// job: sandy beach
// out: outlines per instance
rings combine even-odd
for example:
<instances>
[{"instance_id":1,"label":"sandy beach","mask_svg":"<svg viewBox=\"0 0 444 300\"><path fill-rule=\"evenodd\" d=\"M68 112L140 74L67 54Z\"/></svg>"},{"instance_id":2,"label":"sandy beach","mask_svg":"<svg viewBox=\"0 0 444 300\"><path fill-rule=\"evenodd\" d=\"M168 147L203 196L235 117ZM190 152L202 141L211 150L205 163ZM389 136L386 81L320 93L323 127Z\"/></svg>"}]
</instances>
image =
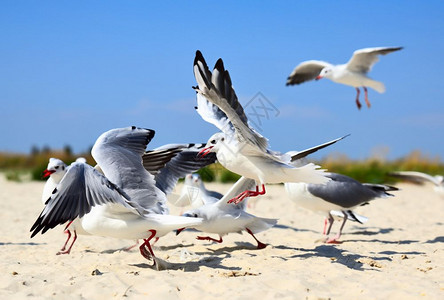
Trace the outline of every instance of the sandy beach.
<instances>
[{"instance_id":1,"label":"sandy beach","mask_svg":"<svg viewBox=\"0 0 444 300\"><path fill-rule=\"evenodd\" d=\"M55 255L66 239L61 226L30 239L29 229L43 208L40 198L44 182L8 182L0 175L0 206L1 250L0 298L5 299L130 299L242 299L250 298L271 299L442 299L444 295L444 217L444 199L434 192L431 185L419 186L401 183L395 197L379 199L355 211L370 219L365 225L347 222L342 238L343 244L328 245L318 241L322 237L323 217L298 207L288 199L282 185L269 186L265 196L251 201L249 212L262 217L279 218L278 225L267 231L257 234L257 238L270 246L257 251L255 241L247 233L226 235L222 244L196 240L197 232L185 231L178 236L171 233L160 239L154 247L156 255L169 263L169 270L157 271L152 269L136 248L128 252L120 250L132 245L134 241L80 235L70 255ZM206 184L208 189L224 192L228 190L229 184ZM182 209L171 206L172 214L179 214ZM335 223L333 233L337 231L339 224ZM180 184L175 190L180 191Z\"/></svg>"}]
</instances>

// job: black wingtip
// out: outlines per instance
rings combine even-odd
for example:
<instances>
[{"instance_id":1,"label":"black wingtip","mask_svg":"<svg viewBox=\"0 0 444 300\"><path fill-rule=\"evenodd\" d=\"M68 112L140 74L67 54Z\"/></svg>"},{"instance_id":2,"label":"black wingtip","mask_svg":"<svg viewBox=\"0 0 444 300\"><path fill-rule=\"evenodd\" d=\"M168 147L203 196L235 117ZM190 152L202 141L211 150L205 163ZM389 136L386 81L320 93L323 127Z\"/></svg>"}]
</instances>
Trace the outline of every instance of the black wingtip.
<instances>
[{"instance_id":1,"label":"black wingtip","mask_svg":"<svg viewBox=\"0 0 444 300\"><path fill-rule=\"evenodd\" d=\"M223 60L220 58L219 58L216 63L214 69L218 70L221 73L223 73L225 69L224 66Z\"/></svg>"},{"instance_id":2,"label":"black wingtip","mask_svg":"<svg viewBox=\"0 0 444 300\"><path fill-rule=\"evenodd\" d=\"M206 64L205 60L200 50L197 50L196 53L194 61L194 65L196 65L198 61L202 61L206 66Z\"/></svg>"}]
</instances>

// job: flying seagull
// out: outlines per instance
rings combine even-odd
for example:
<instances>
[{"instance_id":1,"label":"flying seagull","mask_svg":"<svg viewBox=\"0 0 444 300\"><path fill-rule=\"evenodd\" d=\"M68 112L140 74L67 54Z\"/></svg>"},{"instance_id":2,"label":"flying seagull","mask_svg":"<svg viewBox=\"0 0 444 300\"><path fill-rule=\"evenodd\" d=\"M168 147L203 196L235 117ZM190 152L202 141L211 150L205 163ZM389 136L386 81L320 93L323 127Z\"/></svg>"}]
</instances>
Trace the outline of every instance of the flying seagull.
<instances>
[{"instance_id":1,"label":"flying seagull","mask_svg":"<svg viewBox=\"0 0 444 300\"><path fill-rule=\"evenodd\" d=\"M404 47L375 47L373 48L367 48L356 50L350 60L345 64L333 65L327 62L315 60L311 60L300 63L292 72L287 79L286 85L293 85L316 79L327 78L335 82L354 87L357 91L356 100L356 104L359 110L361 108L361 104L359 100L360 90L359 88L362 87L365 94L365 101L369 109L371 105L368 99L368 94L367 87L370 87L380 93L385 92L385 87L383 83L374 80L367 76L367 74L378 60L378 56L401 50Z\"/></svg>"}]
</instances>

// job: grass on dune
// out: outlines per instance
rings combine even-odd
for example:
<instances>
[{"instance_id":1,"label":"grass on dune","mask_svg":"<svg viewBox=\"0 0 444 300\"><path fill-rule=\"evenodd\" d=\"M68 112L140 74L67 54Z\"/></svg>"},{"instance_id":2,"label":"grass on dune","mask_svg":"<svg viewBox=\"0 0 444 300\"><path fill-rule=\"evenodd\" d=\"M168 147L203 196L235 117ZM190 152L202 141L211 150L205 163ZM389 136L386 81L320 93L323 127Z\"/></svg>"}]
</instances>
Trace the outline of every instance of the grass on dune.
<instances>
[{"instance_id":1,"label":"grass on dune","mask_svg":"<svg viewBox=\"0 0 444 300\"><path fill-rule=\"evenodd\" d=\"M419 171L433 175L440 174L444 174L444 163L438 158L431 158L423 154L419 151L414 151L408 155L399 159L393 160L386 160L382 158L370 158L363 160L353 160L344 155L333 155L315 163L320 165L329 171L344 174L362 182L375 183L392 183L397 180L386 175L388 172L397 171ZM89 153L72 154L68 147L62 150L55 150L35 151L30 154L0 153L0 171L4 172L9 180L19 181L29 177L33 180L42 180L41 176L42 172L46 167L50 157L58 158L69 164L74 161L80 156L86 158L89 164L95 165L95 161ZM213 164L198 171L205 182L215 181L224 182L235 182L240 176L229 171L219 164Z\"/></svg>"}]
</instances>

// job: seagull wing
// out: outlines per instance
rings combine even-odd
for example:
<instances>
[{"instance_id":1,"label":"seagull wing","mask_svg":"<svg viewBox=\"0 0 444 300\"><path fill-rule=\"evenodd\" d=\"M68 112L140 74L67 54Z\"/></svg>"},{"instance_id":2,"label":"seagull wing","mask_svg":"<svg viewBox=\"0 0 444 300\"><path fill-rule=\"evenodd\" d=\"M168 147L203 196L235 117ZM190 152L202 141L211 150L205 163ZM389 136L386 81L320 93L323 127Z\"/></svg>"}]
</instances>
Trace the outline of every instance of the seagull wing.
<instances>
[{"instance_id":1,"label":"seagull wing","mask_svg":"<svg viewBox=\"0 0 444 300\"><path fill-rule=\"evenodd\" d=\"M320 73L323 68L328 67L332 67L333 65L329 63L322 61L314 60L310 60L301 63L295 67L291 74L288 76L286 85L291 85L300 84L307 81L314 80Z\"/></svg>"},{"instance_id":2,"label":"seagull wing","mask_svg":"<svg viewBox=\"0 0 444 300\"><path fill-rule=\"evenodd\" d=\"M94 158L103 171L107 178L118 186L135 202L147 210L151 212L163 214L169 210L166 206L166 197L164 193L156 187L153 175L146 171L142 163L142 156L145 152L146 147L155 134L154 130L140 128L133 126L131 127L114 129L106 132L98 138L92 150L92 154Z\"/></svg>"},{"instance_id":3,"label":"seagull wing","mask_svg":"<svg viewBox=\"0 0 444 300\"><path fill-rule=\"evenodd\" d=\"M314 147L312 147L308 149L300 151L290 151L285 154L289 156L290 162L290 163L294 162L299 159L303 158L319 150L329 146L349 136L350 134L341 137Z\"/></svg>"},{"instance_id":4,"label":"seagull wing","mask_svg":"<svg viewBox=\"0 0 444 300\"><path fill-rule=\"evenodd\" d=\"M224 67L222 59L218 59L212 73L209 69L200 51L197 51L194 63L194 73L198 86L194 88L198 94L197 99L198 103L197 110L205 120L215 125L229 137L233 137L240 142L245 142L258 148L265 152L268 145L268 140L249 126L247 117L242 106L240 104L234 91L229 73Z\"/></svg>"},{"instance_id":5,"label":"seagull wing","mask_svg":"<svg viewBox=\"0 0 444 300\"><path fill-rule=\"evenodd\" d=\"M169 194L173 190L179 179L184 177L188 174L195 172L202 168L215 162L217 158L215 153L212 152L203 157L198 157L199 151L205 147L205 144L184 144L182 145L166 145L156 149L152 152L147 152L143 155L144 163L150 161L151 154L168 149L178 149L178 151L172 158L156 171L155 176L156 186L166 194Z\"/></svg>"},{"instance_id":6,"label":"seagull wing","mask_svg":"<svg viewBox=\"0 0 444 300\"><path fill-rule=\"evenodd\" d=\"M38 232L42 231L42 234L60 224L82 217L89 212L93 206L111 203L117 203L122 205L135 213L144 214L143 209L136 204L129 201L129 197L121 189L92 167L84 163L78 162L74 162L68 169L65 175L57 186L52 192L52 194L45 204L45 207L31 228L32 233L31 237L35 236Z\"/></svg>"},{"instance_id":7,"label":"seagull wing","mask_svg":"<svg viewBox=\"0 0 444 300\"><path fill-rule=\"evenodd\" d=\"M366 73L370 71L372 67L378 60L378 55L385 55L389 53L403 49L403 47L376 47L374 48L367 48L356 50L351 58L348 62L346 66L349 71L362 73Z\"/></svg>"},{"instance_id":8,"label":"seagull wing","mask_svg":"<svg viewBox=\"0 0 444 300\"><path fill-rule=\"evenodd\" d=\"M414 171L399 171L395 172L391 172L387 174L390 176L395 177L406 180L411 181L415 183L419 183L430 182L436 185L437 186L441 185L441 181L437 178L428 174L420 172Z\"/></svg>"},{"instance_id":9,"label":"seagull wing","mask_svg":"<svg viewBox=\"0 0 444 300\"><path fill-rule=\"evenodd\" d=\"M249 190L253 189L256 185L256 181L242 176L230 189L217 203L218 207L228 206L232 206L235 204L229 204L228 201L243 192L247 190ZM235 205L237 209L238 208L244 210L247 202L246 199L245 200Z\"/></svg>"}]
</instances>

